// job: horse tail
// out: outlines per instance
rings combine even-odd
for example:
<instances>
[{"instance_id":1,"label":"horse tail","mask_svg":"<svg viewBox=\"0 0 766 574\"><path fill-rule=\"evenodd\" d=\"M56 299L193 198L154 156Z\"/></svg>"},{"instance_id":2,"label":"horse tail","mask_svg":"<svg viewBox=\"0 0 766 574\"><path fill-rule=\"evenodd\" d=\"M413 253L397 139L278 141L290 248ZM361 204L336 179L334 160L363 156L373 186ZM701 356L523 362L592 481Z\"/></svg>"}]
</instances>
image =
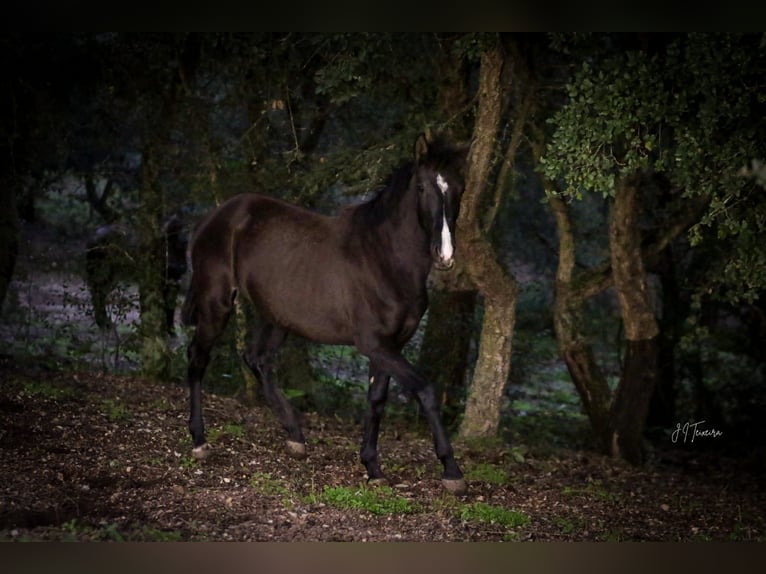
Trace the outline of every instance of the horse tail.
<instances>
[{"instance_id":1,"label":"horse tail","mask_svg":"<svg viewBox=\"0 0 766 574\"><path fill-rule=\"evenodd\" d=\"M197 292L195 288L195 283L192 276L182 309L181 314L182 321L185 326L195 326L197 322Z\"/></svg>"}]
</instances>

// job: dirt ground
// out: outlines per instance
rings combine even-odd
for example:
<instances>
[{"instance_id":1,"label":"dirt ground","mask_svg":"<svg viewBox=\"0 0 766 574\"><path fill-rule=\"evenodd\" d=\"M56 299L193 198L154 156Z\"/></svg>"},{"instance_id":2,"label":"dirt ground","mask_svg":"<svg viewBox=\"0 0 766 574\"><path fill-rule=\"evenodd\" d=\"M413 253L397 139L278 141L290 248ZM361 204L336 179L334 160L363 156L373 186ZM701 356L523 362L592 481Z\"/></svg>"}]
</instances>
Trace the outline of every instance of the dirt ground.
<instances>
[{"instance_id":1,"label":"dirt ground","mask_svg":"<svg viewBox=\"0 0 766 574\"><path fill-rule=\"evenodd\" d=\"M54 233L31 229L26 231L13 286L15 302L0 328L0 541L173 541L618 541L763 540L766 535L765 450L755 443L740 451L725 438L657 447L648 466L636 469L586 450L519 448L525 445L455 443L455 451L469 481L468 495L457 497L445 493L428 431L390 418L384 420L380 443L381 458L392 488L369 489L358 454L361 428L344 418L305 414L303 424L309 443L309 458L297 461L286 454L283 433L267 408L245 406L232 398L206 393L204 407L212 454L204 463L192 459L187 428L188 400L185 386L106 374L127 365L98 351L100 334L93 328L87 295L74 266L78 246L65 245ZM130 322L133 307L122 320Z\"/></svg>"},{"instance_id":2,"label":"dirt ground","mask_svg":"<svg viewBox=\"0 0 766 574\"><path fill-rule=\"evenodd\" d=\"M0 540L36 540L387 541L449 541L762 540L766 531L766 499L761 464L686 449L656 456L655 463L638 470L593 453L562 450L543 456L515 457L507 446L455 444L457 453L469 480L469 494L457 498L441 488L438 468L427 433L384 422L380 448L392 488L379 490L387 499L408 502L381 513L373 506L353 509L328 492L348 492L362 500L366 492L364 467L358 462L359 426L342 420L305 415L309 457L298 461L286 455L282 433L269 411L260 407L247 408L233 398L205 395L205 413L214 454L202 463L192 460L186 427L187 397L183 386L156 383L129 377L23 369L5 359L0 364ZM510 510L529 519L513 525L468 511L478 507Z\"/></svg>"}]
</instances>

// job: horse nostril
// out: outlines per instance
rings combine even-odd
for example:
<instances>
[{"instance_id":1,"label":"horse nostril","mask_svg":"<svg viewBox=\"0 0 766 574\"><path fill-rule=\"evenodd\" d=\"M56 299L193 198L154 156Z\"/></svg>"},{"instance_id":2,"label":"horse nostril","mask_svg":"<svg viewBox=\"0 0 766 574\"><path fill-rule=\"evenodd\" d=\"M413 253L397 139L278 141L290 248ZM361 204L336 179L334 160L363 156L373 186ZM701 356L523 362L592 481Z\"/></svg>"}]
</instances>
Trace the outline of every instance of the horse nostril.
<instances>
[{"instance_id":1,"label":"horse nostril","mask_svg":"<svg viewBox=\"0 0 766 574\"><path fill-rule=\"evenodd\" d=\"M439 257L435 259L435 267L440 270L449 270L453 268L455 263L454 258L446 259Z\"/></svg>"}]
</instances>

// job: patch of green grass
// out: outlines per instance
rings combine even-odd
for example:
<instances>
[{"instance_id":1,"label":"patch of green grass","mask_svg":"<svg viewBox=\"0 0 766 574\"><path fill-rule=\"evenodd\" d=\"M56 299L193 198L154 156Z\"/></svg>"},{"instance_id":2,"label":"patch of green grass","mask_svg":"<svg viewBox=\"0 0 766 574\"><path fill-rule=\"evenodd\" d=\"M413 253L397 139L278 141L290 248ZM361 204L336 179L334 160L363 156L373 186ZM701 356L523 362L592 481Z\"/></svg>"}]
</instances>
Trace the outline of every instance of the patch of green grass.
<instances>
[{"instance_id":1,"label":"patch of green grass","mask_svg":"<svg viewBox=\"0 0 766 574\"><path fill-rule=\"evenodd\" d=\"M153 411L159 411L168 410L174 407L172 404L166 397L161 397L154 400L150 403L148 408Z\"/></svg>"},{"instance_id":2,"label":"patch of green grass","mask_svg":"<svg viewBox=\"0 0 766 574\"><path fill-rule=\"evenodd\" d=\"M197 466L198 461L192 455L186 455L181 457L180 463L181 467L188 470Z\"/></svg>"},{"instance_id":3,"label":"patch of green grass","mask_svg":"<svg viewBox=\"0 0 766 574\"><path fill-rule=\"evenodd\" d=\"M577 530L579 526L572 519L560 517L556 517L554 522L561 530L565 534L573 534Z\"/></svg>"},{"instance_id":4,"label":"patch of green grass","mask_svg":"<svg viewBox=\"0 0 766 574\"><path fill-rule=\"evenodd\" d=\"M224 435L240 438L244 436L244 426L240 423L227 423L220 427L212 428L208 430L207 437L209 441L214 441Z\"/></svg>"},{"instance_id":5,"label":"patch of green grass","mask_svg":"<svg viewBox=\"0 0 766 574\"><path fill-rule=\"evenodd\" d=\"M525 526L530 523L530 518L526 515L520 512L479 502L468 505L463 505L459 515L462 520L467 521L473 521L501 525L510 528L515 528Z\"/></svg>"},{"instance_id":6,"label":"patch of green grass","mask_svg":"<svg viewBox=\"0 0 766 574\"><path fill-rule=\"evenodd\" d=\"M125 537L120 533L116 524L112 523L97 527L92 526L80 523L76 518L74 518L62 524L62 527L67 534L65 540L70 541L76 541L82 539L121 542L125 542Z\"/></svg>"},{"instance_id":7,"label":"patch of green grass","mask_svg":"<svg viewBox=\"0 0 766 574\"><path fill-rule=\"evenodd\" d=\"M274 479L270 473L255 472L252 476L250 482L251 486L260 494L267 495L288 496L290 493L289 489L281 482L277 479Z\"/></svg>"},{"instance_id":8,"label":"patch of green grass","mask_svg":"<svg viewBox=\"0 0 766 574\"><path fill-rule=\"evenodd\" d=\"M754 537L753 533L753 529L739 520L737 520L729 534L728 539L732 541L750 541L759 540L759 537Z\"/></svg>"},{"instance_id":9,"label":"patch of green grass","mask_svg":"<svg viewBox=\"0 0 766 574\"><path fill-rule=\"evenodd\" d=\"M325 487L323 492L317 497L320 502L342 509L354 509L363 510L378 515L403 514L412 513L416 510L411 501L396 494L391 487L382 486L373 488L367 487L352 488L348 487Z\"/></svg>"},{"instance_id":10,"label":"patch of green grass","mask_svg":"<svg viewBox=\"0 0 766 574\"><path fill-rule=\"evenodd\" d=\"M603 536L603 540L607 542L621 542L626 540L625 534L623 533L622 529L618 528L609 529Z\"/></svg>"},{"instance_id":11,"label":"patch of green grass","mask_svg":"<svg viewBox=\"0 0 766 574\"><path fill-rule=\"evenodd\" d=\"M620 499L620 494L606 489L600 480L597 480L590 483L584 488L579 488L565 487L562 492L565 495L584 495L592 498L596 498L608 502L615 502Z\"/></svg>"},{"instance_id":12,"label":"patch of green grass","mask_svg":"<svg viewBox=\"0 0 766 574\"><path fill-rule=\"evenodd\" d=\"M69 398L75 395L74 389L64 386L55 385L47 381L25 380L21 384L24 393L34 396L37 396L54 399L61 398Z\"/></svg>"},{"instance_id":13,"label":"patch of green grass","mask_svg":"<svg viewBox=\"0 0 766 574\"><path fill-rule=\"evenodd\" d=\"M130 535L130 540L137 540L149 542L178 542L183 540L183 536L181 532L176 530L163 530L158 528L147 526L143 526L137 535Z\"/></svg>"},{"instance_id":14,"label":"patch of green grass","mask_svg":"<svg viewBox=\"0 0 766 574\"><path fill-rule=\"evenodd\" d=\"M477 481L500 485L506 483L508 479L507 473L502 469L494 465L486 463L479 463L466 471L466 479L469 481Z\"/></svg>"},{"instance_id":15,"label":"patch of green grass","mask_svg":"<svg viewBox=\"0 0 766 574\"><path fill-rule=\"evenodd\" d=\"M131 416L130 412L127 406L118 399L104 399L101 404L102 408L102 412L111 422L119 422L128 420Z\"/></svg>"}]
</instances>

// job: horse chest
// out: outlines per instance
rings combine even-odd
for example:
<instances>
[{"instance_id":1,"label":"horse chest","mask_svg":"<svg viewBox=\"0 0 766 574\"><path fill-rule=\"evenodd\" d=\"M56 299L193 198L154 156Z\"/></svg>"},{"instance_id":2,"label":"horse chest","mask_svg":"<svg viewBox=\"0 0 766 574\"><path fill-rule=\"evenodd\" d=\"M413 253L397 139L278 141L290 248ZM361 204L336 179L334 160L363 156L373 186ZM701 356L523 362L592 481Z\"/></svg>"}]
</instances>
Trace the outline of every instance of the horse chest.
<instances>
[{"instance_id":1,"label":"horse chest","mask_svg":"<svg viewBox=\"0 0 766 574\"><path fill-rule=\"evenodd\" d=\"M404 343L410 338L417 328L427 306L427 294L424 286L420 289L416 284L407 289L402 283L388 281L386 285L381 285L374 291L375 295L367 298L356 314L358 319L354 323L360 328L372 328L382 337Z\"/></svg>"}]
</instances>

